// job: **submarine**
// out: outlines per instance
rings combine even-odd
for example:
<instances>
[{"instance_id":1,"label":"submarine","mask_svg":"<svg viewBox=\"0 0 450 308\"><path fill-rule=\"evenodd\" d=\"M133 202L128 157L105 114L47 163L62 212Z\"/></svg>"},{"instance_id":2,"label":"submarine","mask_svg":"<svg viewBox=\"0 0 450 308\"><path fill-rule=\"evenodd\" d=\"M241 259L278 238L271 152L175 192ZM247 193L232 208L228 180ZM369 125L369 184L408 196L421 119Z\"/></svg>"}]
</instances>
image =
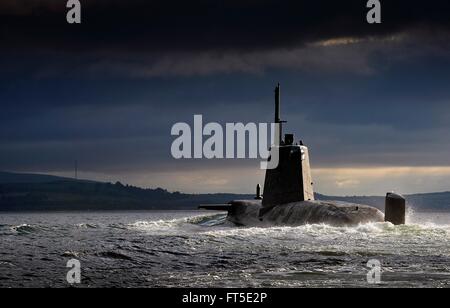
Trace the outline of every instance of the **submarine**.
<instances>
[{"instance_id":1,"label":"submarine","mask_svg":"<svg viewBox=\"0 0 450 308\"><path fill-rule=\"evenodd\" d=\"M282 139L282 125L288 122L280 120L281 90L279 83L275 89L275 123L278 128L275 144L271 146L270 153L278 153L278 163L276 168L266 170L263 195L259 183L256 188L256 197L252 200L232 200L228 204L214 205L202 205L198 208L203 210L228 211L227 220L239 226L258 227L289 226L298 226L310 224L324 224L337 227L346 226L356 226L362 224L387 221L397 225L405 224L406 208L406 201L403 196L393 193L386 193L385 214L373 206L336 201L327 201L315 200L308 147L301 141L297 144L293 134L286 134ZM268 161L272 160L270 155Z\"/></svg>"}]
</instances>

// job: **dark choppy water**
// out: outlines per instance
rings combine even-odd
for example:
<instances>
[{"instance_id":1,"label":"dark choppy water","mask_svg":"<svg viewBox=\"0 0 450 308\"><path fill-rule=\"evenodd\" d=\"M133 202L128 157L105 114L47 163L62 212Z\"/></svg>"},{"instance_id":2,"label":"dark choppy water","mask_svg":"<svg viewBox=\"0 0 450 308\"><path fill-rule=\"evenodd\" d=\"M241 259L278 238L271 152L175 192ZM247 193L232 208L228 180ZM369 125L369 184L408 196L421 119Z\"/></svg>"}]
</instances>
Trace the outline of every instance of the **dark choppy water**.
<instances>
[{"instance_id":1,"label":"dark choppy water","mask_svg":"<svg viewBox=\"0 0 450 308\"><path fill-rule=\"evenodd\" d=\"M80 260L82 268L82 287L338 287L354 286L367 288L367 260L378 259L383 264L382 286L429 287L450 287L450 214L414 214L409 217L410 225L397 227L387 223L370 224L352 228L336 228L323 225L312 225L294 228L238 228L225 222L225 215L200 212L120 212L116 213L86 213L0 214L0 287L66 287L67 260L74 258Z\"/></svg>"}]
</instances>

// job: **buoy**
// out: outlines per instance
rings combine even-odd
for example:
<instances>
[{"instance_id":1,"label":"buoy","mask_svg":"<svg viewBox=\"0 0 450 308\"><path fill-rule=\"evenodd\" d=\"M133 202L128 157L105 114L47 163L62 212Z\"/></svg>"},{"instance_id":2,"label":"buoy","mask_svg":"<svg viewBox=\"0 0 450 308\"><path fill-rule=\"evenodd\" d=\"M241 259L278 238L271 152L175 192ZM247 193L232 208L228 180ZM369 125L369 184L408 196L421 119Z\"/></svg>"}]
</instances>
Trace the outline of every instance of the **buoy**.
<instances>
[{"instance_id":1,"label":"buoy","mask_svg":"<svg viewBox=\"0 0 450 308\"><path fill-rule=\"evenodd\" d=\"M386 197L385 206L385 221L390 222L395 225L405 225L406 207L406 199L402 196L398 194L392 193L387 193Z\"/></svg>"}]
</instances>

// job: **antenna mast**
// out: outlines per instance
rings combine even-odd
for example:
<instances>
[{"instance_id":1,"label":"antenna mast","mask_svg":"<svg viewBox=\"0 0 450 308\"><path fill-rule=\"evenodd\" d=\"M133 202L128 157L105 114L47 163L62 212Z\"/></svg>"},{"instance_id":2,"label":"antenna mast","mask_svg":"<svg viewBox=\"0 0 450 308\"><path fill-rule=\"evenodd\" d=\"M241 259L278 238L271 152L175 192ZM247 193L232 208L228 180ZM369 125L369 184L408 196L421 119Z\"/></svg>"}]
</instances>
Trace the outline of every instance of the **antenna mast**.
<instances>
[{"instance_id":1,"label":"antenna mast","mask_svg":"<svg viewBox=\"0 0 450 308\"><path fill-rule=\"evenodd\" d=\"M283 143L282 138L282 124L287 122L280 119L280 115L281 95L281 89L280 84L279 82L277 86L275 89L275 124L279 124L279 139L278 139L281 145Z\"/></svg>"}]
</instances>

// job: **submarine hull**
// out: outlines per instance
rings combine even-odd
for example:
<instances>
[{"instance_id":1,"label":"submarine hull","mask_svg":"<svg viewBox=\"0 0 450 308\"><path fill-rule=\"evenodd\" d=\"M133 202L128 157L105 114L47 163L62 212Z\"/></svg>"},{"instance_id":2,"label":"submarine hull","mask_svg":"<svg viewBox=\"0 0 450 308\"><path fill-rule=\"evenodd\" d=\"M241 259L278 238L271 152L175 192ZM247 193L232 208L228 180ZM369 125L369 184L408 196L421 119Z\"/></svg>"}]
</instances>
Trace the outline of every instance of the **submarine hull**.
<instances>
[{"instance_id":1,"label":"submarine hull","mask_svg":"<svg viewBox=\"0 0 450 308\"><path fill-rule=\"evenodd\" d=\"M244 226L264 227L273 226L299 226L309 224L325 224L338 227L351 226L373 222L384 222L384 214L376 208L365 205L355 204L337 201L303 201L279 205L272 208L261 216L260 212L262 205L260 200L243 200L241 201L231 201L229 211L228 220L237 225Z\"/></svg>"}]
</instances>

